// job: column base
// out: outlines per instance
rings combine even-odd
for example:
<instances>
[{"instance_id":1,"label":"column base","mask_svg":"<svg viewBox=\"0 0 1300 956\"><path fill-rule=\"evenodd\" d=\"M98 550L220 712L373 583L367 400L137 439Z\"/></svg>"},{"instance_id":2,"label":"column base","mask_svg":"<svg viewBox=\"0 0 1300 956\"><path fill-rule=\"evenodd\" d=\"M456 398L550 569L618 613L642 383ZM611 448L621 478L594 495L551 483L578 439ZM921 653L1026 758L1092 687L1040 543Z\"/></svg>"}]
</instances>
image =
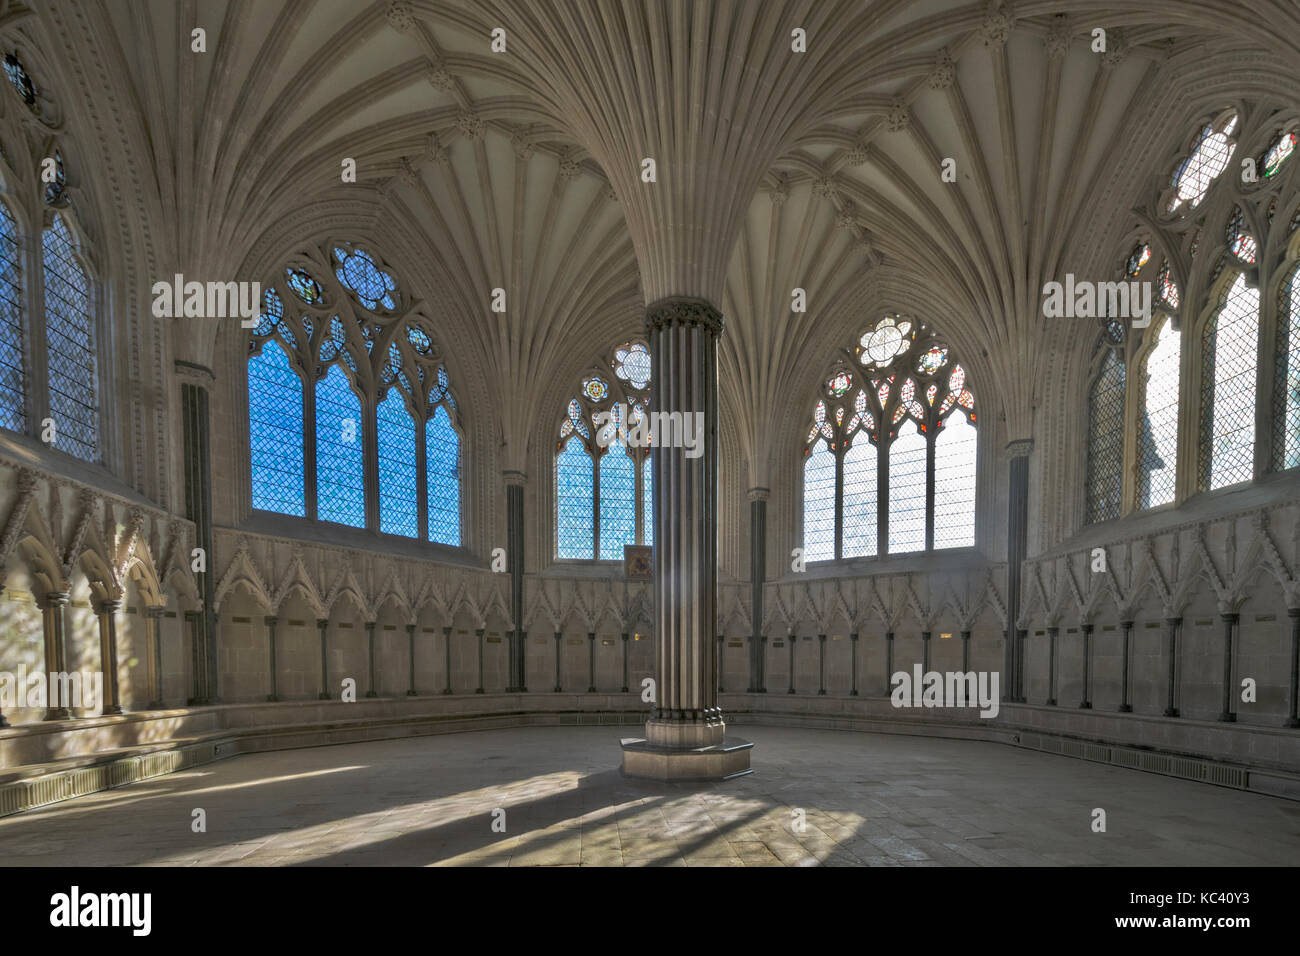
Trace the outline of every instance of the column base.
<instances>
[{"instance_id":1,"label":"column base","mask_svg":"<svg viewBox=\"0 0 1300 956\"><path fill-rule=\"evenodd\" d=\"M64 720L71 719L72 715L67 708L48 708L42 718L43 721Z\"/></svg>"},{"instance_id":2,"label":"column base","mask_svg":"<svg viewBox=\"0 0 1300 956\"><path fill-rule=\"evenodd\" d=\"M166 708L164 702L159 700L155 700L150 702L146 705L149 710L157 710Z\"/></svg>"},{"instance_id":3,"label":"column base","mask_svg":"<svg viewBox=\"0 0 1300 956\"><path fill-rule=\"evenodd\" d=\"M1088 701L1084 701L1079 704L1079 709L1092 709L1092 704Z\"/></svg>"},{"instance_id":4,"label":"column base","mask_svg":"<svg viewBox=\"0 0 1300 956\"><path fill-rule=\"evenodd\" d=\"M449 688L447 688L443 690L442 689L441 694L446 695L451 695L453 691Z\"/></svg>"},{"instance_id":5,"label":"column base","mask_svg":"<svg viewBox=\"0 0 1300 956\"><path fill-rule=\"evenodd\" d=\"M597 691L596 687L594 685L588 687L587 690L588 693L596 693Z\"/></svg>"},{"instance_id":6,"label":"column base","mask_svg":"<svg viewBox=\"0 0 1300 956\"><path fill-rule=\"evenodd\" d=\"M1176 708L1166 708L1163 713L1164 716L1169 717L1179 717L1181 712ZM1300 725L1299 721L1297 725Z\"/></svg>"},{"instance_id":7,"label":"column base","mask_svg":"<svg viewBox=\"0 0 1300 956\"><path fill-rule=\"evenodd\" d=\"M281 699L275 694L268 694L266 698L267 702L277 702Z\"/></svg>"},{"instance_id":8,"label":"column base","mask_svg":"<svg viewBox=\"0 0 1300 956\"><path fill-rule=\"evenodd\" d=\"M1056 706L1057 702L1055 698L1050 698L1045 701L1045 706Z\"/></svg>"},{"instance_id":9,"label":"column base","mask_svg":"<svg viewBox=\"0 0 1300 956\"><path fill-rule=\"evenodd\" d=\"M1287 728L1300 728L1300 718L1289 718L1284 722L1283 726ZM0 717L0 721L4 721L2 717ZM4 726L1 722L0 726Z\"/></svg>"},{"instance_id":10,"label":"column base","mask_svg":"<svg viewBox=\"0 0 1300 956\"><path fill-rule=\"evenodd\" d=\"M105 707L102 712L102 716L118 715L122 715L123 711L120 705L111 705Z\"/></svg>"},{"instance_id":11,"label":"column base","mask_svg":"<svg viewBox=\"0 0 1300 956\"><path fill-rule=\"evenodd\" d=\"M859 692L855 689L850 691L850 696L858 696Z\"/></svg>"},{"instance_id":12,"label":"column base","mask_svg":"<svg viewBox=\"0 0 1300 956\"><path fill-rule=\"evenodd\" d=\"M1118 712L1123 713L1132 713L1132 706L1127 704L1121 704L1118 709Z\"/></svg>"},{"instance_id":13,"label":"column base","mask_svg":"<svg viewBox=\"0 0 1300 956\"><path fill-rule=\"evenodd\" d=\"M753 747L752 742L734 737L725 737L719 744L691 749L681 749L656 746L641 738L622 738L622 771L625 776L671 782L695 782L728 780L751 773L750 752Z\"/></svg>"},{"instance_id":14,"label":"column base","mask_svg":"<svg viewBox=\"0 0 1300 956\"><path fill-rule=\"evenodd\" d=\"M1218 716L1217 720L1221 722L1236 722L1237 718L1237 714L1224 712Z\"/></svg>"},{"instance_id":15,"label":"column base","mask_svg":"<svg viewBox=\"0 0 1300 956\"><path fill-rule=\"evenodd\" d=\"M621 687L621 692L625 693L629 692L629 687L625 685Z\"/></svg>"},{"instance_id":16,"label":"column base","mask_svg":"<svg viewBox=\"0 0 1300 956\"><path fill-rule=\"evenodd\" d=\"M366 698L378 698L378 693L372 690L368 690L365 695Z\"/></svg>"},{"instance_id":17,"label":"column base","mask_svg":"<svg viewBox=\"0 0 1300 956\"><path fill-rule=\"evenodd\" d=\"M485 689L481 687L475 689L475 694L485 694Z\"/></svg>"},{"instance_id":18,"label":"column base","mask_svg":"<svg viewBox=\"0 0 1300 956\"><path fill-rule=\"evenodd\" d=\"M333 698L327 693L323 692L318 695L318 699L324 701L330 700Z\"/></svg>"},{"instance_id":19,"label":"column base","mask_svg":"<svg viewBox=\"0 0 1300 956\"><path fill-rule=\"evenodd\" d=\"M410 689L406 692L406 696L418 696L418 692L414 689Z\"/></svg>"}]
</instances>

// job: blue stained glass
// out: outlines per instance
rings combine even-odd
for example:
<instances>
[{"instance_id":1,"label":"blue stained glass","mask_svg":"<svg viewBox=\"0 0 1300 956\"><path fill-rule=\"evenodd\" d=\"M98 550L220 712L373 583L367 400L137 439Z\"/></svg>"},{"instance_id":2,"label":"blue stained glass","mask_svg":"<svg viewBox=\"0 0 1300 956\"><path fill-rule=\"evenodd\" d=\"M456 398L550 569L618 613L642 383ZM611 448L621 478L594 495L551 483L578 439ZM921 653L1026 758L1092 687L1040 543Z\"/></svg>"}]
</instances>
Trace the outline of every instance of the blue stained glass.
<instances>
[{"instance_id":1,"label":"blue stained glass","mask_svg":"<svg viewBox=\"0 0 1300 956\"><path fill-rule=\"evenodd\" d=\"M317 509L319 519L361 528L365 526L363 455L360 402L350 386L346 375L338 365L331 367L327 376L316 384L317 494Z\"/></svg>"},{"instance_id":2,"label":"blue stained glass","mask_svg":"<svg viewBox=\"0 0 1300 956\"><path fill-rule=\"evenodd\" d=\"M302 384L283 348L273 340L265 344L259 354L250 358L248 364L251 484L253 508L300 517L305 516Z\"/></svg>"},{"instance_id":3,"label":"blue stained glass","mask_svg":"<svg viewBox=\"0 0 1300 956\"><path fill-rule=\"evenodd\" d=\"M45 184L43 196L44 202L49 205L56 205L60 203L64 195L66 184L66 174L61 151L56 150L53 157L54 161L54 179Z\"/></svg>"},{"instance_id":4,"label":"blue stained glass","mask_svg":"<svg viewBox=\"0 0 1300 956\"><path fill-rule=\"evenodd\" d=\"M844 558L876 555L878 539L877 494L877 450L865 433L859 432L844 457L843 492L843 536L841 553Z\"/></svg>"},{"instance_id":5,"label":"blue stained glass","mask_svg":"<svg viewBox=\"0 0 1300 956\"><path fill-rule=\"evenodd\" d=\"M390 311L396 309L396 302L391 293L396 290L396 283L393 277L379 268L370 254L362 249L356 249L351 252L341 248L334 248L334 254L337 262L336 275L342 285L354 294L363 305L372 311Z\"/></svg>"},{"instance_id":6,"label":"blue stained glass","mask_svg":"<svg viewBox=\"0 0 1300 956\"><path fill-rule=\"evenodd\" d=\"M643 498L642 502L643 524L643 535L642 544L654 546L654 506L651 455L647 454L642 464L643 478Z\"/></svg>"},{"instance_id":7,"label":"blue stained glass","mask_svg":"<svg viewBox=\"0 0 1300 956\"><path fill-rule=\"evenodd\" d=\"M927 492L926 471L927 445L925 437L918 432L914 421L907 419L889 448L888 481L889 510L888 521L888 547L890 554L924 550L926 535L926 496Z\"/></svg>"},{"instance_id":8,"label":"blue stained glass","mask_svg":"<svg viewBox=\"0 0 1300 956\"><path fill-rule=\"evenodd\" d=\"M385 533L414 538L418 536L418 506L415 426L400 390L392 388L385 399L377 405L377 439L380 517L380 530Z\"/></svg>"},{"instance_id":9,"label":"blue stained glass","mask_svg":"<svg viewBox=\"0 0 1300 956\"><path fill-rule=\"evenodd\" d=\"M323 300L324 294L320 285L305 269L286 269L286 280L289 287L303 302L309 305L319 305Z\"/></svg>"},{"instance_id":10,"label":"blue stained glass","mask_svg":"<svg viewBox=\"0 0 1300 956\"><path fill-rule=\"evenodd\" d=\"M803 504L804 522L803 534L805 559L810 561L835 559L835 485L836 463L835 456L828 448L824 440L819 440L804 462L804 500Z\"/></svg>"},{"instance_id":11,"label":"blue stained glass","mask_svg":"<svg viewBox=\"0 0 1300 956\"><path fill-rule=\"evenodd\" d=\"M21 276L20 253L15 222L6 206L0 202L0 427L20 431L25 429L25 371L23 353L23 318L20 280Z\"/></svg>"},{"instance_id":12,"label":"blue stained glass","mask_svg":"<svg viewBox=\"0 0 1300 956\"><path fill-rule=\"evenodd\" d=\"M98 426L94 340L90 311L88 278L75 258L72 236L62 218L57 217L43 235L43 264L45 291L47 352L50 412L56 427L55 447L84 460L93 461L97 458Z\"/></svg>"},{"instance_id":13,"label":"blue stained glass","mask_svg":"<svg viewBox=\"0 0 1300 956\"><path fill-rule=\"evenodd\" d=\"M557 514L556 518L557 540L557 557L568 559L592 559L594 548L593 503L594 488L592 460L581 440L573 436L556 459Z\"/></svg>"},{"instance_id":14,"label":"blue stained glass","mask_svg":"<svg viewBox=\"0 0 1300 956\"><path fill-rule=\"evenodd\" d=\"M600 560L622 560L624 545L635 544L635 466L621 445L616 443L600 458Z\"/></svg>"},{"instance_id":15,"label":"blue stained glass","mask_svg":"<svg viewBox=\"0 0 1300 956\"><path fill-rule=\"evenodd\" d=\"M5 55L3 64L6 75L15 90L28 108L34 113L39 113L36 105L38 93L30 76L15 51Z\"/></svg>"},{"instance_id":16,"label":"blue stained glass","mask_svg":"<svg viewBox=\"0 0 1300 956\"><path fill-rule=\"evenodd\" d=\"M428 534L431 541L458 547L461 543L460 500L461 481L460 468L460 437L453 426L447 408L440 405L426 424L426 445L428 492Z\"/></svg>"}]
</instances>

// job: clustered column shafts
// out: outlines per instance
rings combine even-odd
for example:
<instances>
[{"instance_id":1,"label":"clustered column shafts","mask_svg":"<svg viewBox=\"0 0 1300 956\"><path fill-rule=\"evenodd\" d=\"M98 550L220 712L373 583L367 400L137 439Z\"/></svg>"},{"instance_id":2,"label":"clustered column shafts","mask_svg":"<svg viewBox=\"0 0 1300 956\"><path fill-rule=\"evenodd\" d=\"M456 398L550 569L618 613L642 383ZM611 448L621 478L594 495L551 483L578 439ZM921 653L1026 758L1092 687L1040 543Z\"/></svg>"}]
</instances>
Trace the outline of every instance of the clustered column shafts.
<instances>
[{"instance_id":1,"label":"clustered column shafts","mask_svg":"<svg viewBox=\"0 0 1300 956\"><path fill-rule=\"evenodd\" d=\"M1094 626L1090 623L1081 624L1081 629L1083 636L1083 663L1082 700L1080 704L1080 709L1090 709L1092 705L1090 695L1090 675L1091 637Z\"/></svg>"},{"instance_id":2,"label":"clustered column shafts","mask_svg":"<svg viewBox=\"0 0 1300 956\"><path fill-rule=\"evenodd\" d=\"M153 669L152 698L149 704L150 709L162 708L164 704L164 676L161 644L162 628L161 622L167 612L163 606L150 606L145 608L145 616L147 623L149 641L153 657Z\"/></svg>"},{"instance_id":3,"label":"clustered column shafts","mask_svg":"<svg viewBox=\"0 0 1300 956\"><path fill-rule=\"evenodd\" d=\"M1049 667L1048 696L1046 702L1047 706L1055 706L1057 702L1056 698L1057 678L1057 640L1059 632L1059 626L1048 626L1047 631L1049 642Z\"/></svg>"},{"instance_id":4,"label":"clustered column shafts","mask_svg":"<svg viewBox=\"0 0 1300 956\"><path fill-rule=\"evenodd\" d=\"M688 457L684 441L668 441L660 434L651 449L654 505L654 619L658 634L656 645L657 697L646 731L650 744L678 748L691 748L721 744L726 729L718 702L718 679L714 644L717 626L717 343L724 326L721 312L705 300L675 297L649 305L646 320L654 376L653 405L657 413L679 413L684 420L701 419L696 457Z\"/></svg>"},{"instance_id":5,"label":"clustered column shafts","mask_svg":"<svg viewBox=\"0 0 1300 956\"><path fill-rule=\"evenodd\" d=\"M1123 633L1122 658L1121 689L1122 700L1118 711L1127 713L1132 711L1130 700L1130 673L1131 639L1133 624L1132 620L1121 621L1121 626Z\"/></svg>"},{"instance_id":6,"label":"clustered column shafts","mask_svg":"<svg viewBox=\"0 0 1300 956\"><path fill-rule=\"evenodd\" d=\"M106 600L99 603L99 619L101 643L101 665L104 675L104 687L106 694L102 712L105 715L114 715L122 713L120 701L116 628L116 615L122 606L121 600Z\"/></svg>"},{"instance_id":7,"label":"clustered column shafts","mask_svg":"<svg viewBox=\"0 0 1300 956\"><path fill-rule=\"evenodd\" d=\"M1177 707L1178 659L1177 648L1179 632L1182 622L1182 617L1171 617L1166 619L1168 644L1167 675L1167 705L1163 714L1168 717L1176 717L1180 715Z\"/></svg>"},{"instance_id":8,"label":"clustered column shafts","mask_svg":"<svg viewBox=\"0 0 1300 956\"><path fill-rule=\"evenodd\" d=\"M321 673L321 690L319 694L319 699L324 700L330 699L328 676L327 649L327 635L328 619L317 619L316 623L319 633Z\"/></svg>"},{"instance_id":9,"label":"clustered column shafts","mask_svg":"<svg viewBox=\"0 0 1300 956\"><path fill-rule=\"evenodd\" d=\"M417 625L409 622L406 626L408 637L409 667L409 685L406 696L417 696L416 683L416 678L415 635Z\"/></svg>"},{"instance_id":10,"label":"clustered column shafts","mask_svg":"<svg viewBox=\"0 0 1300 956\"><path fill-rule=\"evenodd\" d=\"M751 508L751 552L750 556L751 586L751 635L749 647L750 667L750 693L763 693L762 669L763 638L761 633L763 618L763 587L765 576L766 550L766 521L768 488L751 488L749 492Z\"/></svg>"},{"instance_id":11,"label":"clustered column shafts","mask_svg":"<svg viewBox=\"0 0 1300 956\"><path fill-rule=\"evenodd\" d=\"M1223 697L1223 708L1217 720L1224 722L1235 722L1237 718L1234 708L1234 698L1232 680L1235 635L1239 617L1238 613L1223 613L1221 617L1224 627L1224 647L1222 689Z\"/></svg>"},{"instance_id":12,"label":"clustered column shafts","mask_svg":"<svg viewBox=\"0 0 1300 956\"><path fill-rule=\"evenodd\" d=\"M858 645L859 635L857 631L850 633L851 649L851 683L850 696L858 696L857 680L858 666Z\"/></svg>"},{"instance_id":13,"label":"clustered column shafts","mask_svg":"<svg viewBox=\"0 0 1300 956\"><path fill-rule=\"evenodd\" d=\"M1291 728L1300 727L1300 608L1290 608L1287 613L1291 620L1291 662L1289 688L1289 714L1283 726Z\"/></svg>"},{"instance_id":14,"label":"clustered column shafts","mask_svg":"<svg viewBox=\"0 0 1300 956\"><path fill-rule=\"evenodd\" d=\"M48 593L43 607L44 615L45 658L47 673L63 673L67 672L66 653L65 610L71 597L67 591ZM67 719L72 715L65 702L49 699L44 717L45 721Z\"/></svg>"},{"instance_id":15,"label":"clustered column shafts","mask_svg":"<svg viewBox=\"0 0 1300 956\"><path fill-rule=\"evenodd\" d=\"M264 623L268 629L269 674L270 688L267 697L268 702L275 702L279 700L277 690L277 680L276 673L277 669L276 654L278 616L264 616Z\"/></svg>"}]
</instances>

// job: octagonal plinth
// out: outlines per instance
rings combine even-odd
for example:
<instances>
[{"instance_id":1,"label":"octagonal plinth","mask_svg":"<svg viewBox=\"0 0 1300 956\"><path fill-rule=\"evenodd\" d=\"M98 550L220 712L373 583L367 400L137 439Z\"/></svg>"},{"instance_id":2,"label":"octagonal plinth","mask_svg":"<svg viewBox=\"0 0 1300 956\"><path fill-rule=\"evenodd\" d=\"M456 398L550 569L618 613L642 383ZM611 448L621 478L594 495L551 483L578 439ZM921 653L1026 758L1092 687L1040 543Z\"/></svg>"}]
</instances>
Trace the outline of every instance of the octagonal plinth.
<instances>
[{"instance_id":1,"label":"octagonal plinth","mask_svg":"<svg viewBox=\"0 0 1300 956\"><path fill-rule=\"evenodd\" d=\"M709 781L725 780L751 773L750 754L753 743L736 737L726 737L719 744L687 749L658 746L642 738L623 738L622 743L623 759L622 768L624 775L670 782Z\"/></svg>"}]
</instances>

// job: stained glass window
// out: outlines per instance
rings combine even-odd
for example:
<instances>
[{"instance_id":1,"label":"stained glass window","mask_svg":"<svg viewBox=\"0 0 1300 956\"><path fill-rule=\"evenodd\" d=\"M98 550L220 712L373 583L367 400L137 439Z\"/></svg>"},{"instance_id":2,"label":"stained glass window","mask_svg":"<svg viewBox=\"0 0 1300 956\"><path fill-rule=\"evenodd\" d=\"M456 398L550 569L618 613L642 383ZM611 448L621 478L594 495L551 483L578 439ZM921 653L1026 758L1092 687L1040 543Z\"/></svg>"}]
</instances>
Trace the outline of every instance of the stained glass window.
<instances>
[{"instance_id":1,"label":"stained glass window","mask_svg":"<svg viewBox=\"0 0 1300 956\"><path fill-rule=\"evenodd\" d=\"M843 468L842 549L841 556L845 558L876 555L878 548L877 479L877 450L865 432L858 431L844 456Z\"/></svg>"},{"instance_id":2,"label":"stained glass window","mask_svg":"<svg viewBox=\"0 0 1300 956\"><path fill-rule=\"evenodd\" d=\"M1259 291L1247 285L1244 275L1239 275L1224 296L1219 310L1205 326L1203 344L1206 370L1203 376L1202 399L1202 487L1212 489L1249 480L1253 477L1257 356L1259 333Z\"/></svg>"},{"instance_id":3,"label":"stained glass window","mask_svg":"<svg viewBox=\"0 0 1300 956\"><path fill-rule=\"evenodd\" d=\"M302 383L287 354L278 342L272 340L262 346L260 353L250 358L248 365L249 393L250 455L252 485L252 506L257 509L302 517L306 514L305 506L303 461L303 406Z\"/></svg>"},{"instance_id":4,"label":"stained glass window","mask_svg":"<svg viewBox=\"0 0 1300 956\"><path fill-rule=\"evenodd\" d=\"M50 415L54 419L56 434L54 447L87 461L95 461L98 455L98 417L93 329L90 308L88 276L76 259L72 236L62 216L56 216L52 225L43 232L43 260Z\"/></svg>"},{"instance_id":5,"label":"stained glass window","mask_svg":"<svg viewBox=\"0 0 1300 956\"><path fill-rule=\"evenodd\" d=\"M901 428L890 446L888 464L889 492L888 545L891 554L922 550L926 547L926 470L927 442L910 418Z\"/></svg>"},{"instance_id":6,"label":"stained glass window","mask_svg":"<svg viewBox=\"0 0 1300 956\"><path fill-rule=\"evenodd\" d=\"M428 487L428 536L431 541L457 547L461 545L460 499L461 495L460 438L452 423L447 407L440 404L425 425Z\"/></svg>"},{"instance_id":7,"label":"stained glass window","mask_svg":"<svg viewBox=\"0 0 1300 956\"><path fill-rule=\"evenodd\" d=\"M1125 269L1126 273L1130 278L1138 276L1141 270L1151 258L1152 253L1149 245L1143 244L1139 244L1130 255L1127 261Z\"/></svg>"},{"instance_id":8,"label":"stained glass window","mask_svg":"<svg viewBox=\"0 0 1300 956\"><path fill-rule=\"evenodd\" d=\"M387 397L377 405L377 429L380 532L414 538L418 536L417 450L415 426L407 408L404 395L399 388L390 388Z\"/></svg>"},{"instance_id":9,"label":"stained glass window","mask_svg":"<svg viewBox=\"0 0 1300 956\"><path fill-rule=\"evenodd\" d=\"M283 280L265 288L261 315L249 338L250 407L263 401L267 416L289 415L286 369L306 369L312 377L314 419L304 420L301 397L271 443L251 420L253 508L322 520L408 538L420 538L454 547L461 547L461 453L456 403L426 316L408 315L393 329L398 283L370 252L353 246L326 244L303 252L300 264L284 268ZM314 441L314 486L302 475L303 435ZM290 493L270 494L264 490L285 483L276 470L291 463L298 478ZM290 364L275 368L281 392L271 390L269 358L284 352ZM297 429L300 439L289 448L288 433ZM328 302L338 306L323 315L316 311ZM260 442L269 450L261 456L255 448Z\"/></svg>"},{"instance_id":10,"label":"stained glass window","mask_svg":"<svg viewBox=\"0 0 1300 956\"><path fill-rule=\"evenodd\" d=\"M1297 144L1297 133L1293 131L1282 133L1265 154L1262 162L1263 172L1266 178L1274 176L1295 151Z\"/></svg>"},{"instance_id":11,"label":"stained glass window","mask_svg":"<svg viewBox=\"0 0 1300 956\"><path fill-rule=\"evenodd\" d=\"M836 507L835 492L836 458L823 439L819 440L804 462L804 523L803 534L805 557L808 561L829 560L835 558L835 519Z\"/></svg>"},{"instance_id":12,"label":"stained glass window","mask_svg":"<svg viewBox=\"0 0 1300 956\"><path fill-rule=\"evenodd\" d=\"M316 384L317 510L319 519L361 528L365 527L365 494L363 472L363 445L360 401L349 384L346 373L336 364L331 366L327 375Z\"/></svg>"},{"instance_id":13,"label":"stained glass window","mask_svg":"<svg viewBox=\"0 0 1300 956\"><path fill-rule=\"evenodd\" d=\"M1276 467L1283 470L1300 467L1300 263L1293 267L1288 281L1284 284L1279 309L1279 319L1275 389L1274 418Z\"/></svg>"},{"instance_id":14,"label":"stained glass window","mask_svg":"<svg viewBox=\"0 0 1300 956\"><path fill-rule=\"evenodd\" d=\"M24 350L24 328L21 283L21 255L16 224L7 206L0 202L0 427L21 432L26 428L26 394Z\"/></svg>"},{"instance_id":15,"label":"stained glass window","mask_svg":"<svg viewBox=\"0 0 1300 956\"><path fill-rule=\"evenodd\" d=\"M390 274L379 268L372 255L364 249L357 248L350 251L342 248L334 248L336 266L335 273L343 287L353 293L367 309L373 312L396 310L397 304L393 294L397 288L396 281Z\"/></svg>"},{"instance_id":16,"label":"stained glass window","mask_svg":"<svg viewBox=\"0 0 1300 956\"><path fill-rule=\"evenodd\" d=\"M1183 207L1194 208L1204 199L1212 182L1227 168L1236 145L1231 137L1236 128L1238 120L1234 112L1220 122L1207 125L1202 131L1196 144L1189 155L1179 166L1172 177L1173 195L1169 201L1168 212L1174 212Z\"/></svg>"},{"instance_id":17,"label":"stained glass window","mask_svg":"<svg viewBox=\"0 0 1300 956\"><path fill-rule=\"evenodd\" d=\"M570 438L556 458L557 529L557 557L568 559L592 559L594 550L594 533L593 510L594 483L592 458L580 439L575 436Z\"/></svg>"},{"instance_id":18,"label":"stained glass window","mask_svg":"<svg viewBox=\"0 0 1300 956\"><path fill-rule=\"evenodd\" d=\"M562 559L622 561L626 545L653 544L653 521L651 449L628 437L641 434L637 426L649 427L648 389L651 381L650 354L642 342L628 342L606 354L601 363L578 380L576 395L569 400L559 426L556 472L556 557ZM586 493L590 500L582 507L574 497ZM579 449L586 457L585 463L579 458Z\"/></svg>"},{"instance_id":19,"label":"stained glass window","mask_svg":"<svg viewBox=\"0 0 1300 956\"><path fill-rule=\"evenodd\" d=\"M37 91L31 78L15 51L5 54L3 64L6 75L15 91L27 107L37 113Z\"/></svg>"},{"instance_id":20,"label":"stained glass window","mask_svg":"<svg viewBox=\"0 0 1300 956\"><path fill-rule=\"evenodd\" d=\"M1246 263L1254 263L1256 258L1257 244L1246 227L1244 213L1239 205L1234 210L1226 231L1226 239L1230 253L1239 260Z\"/></svg>"},{"instance_id":21,"label":"stained glass window","mask_svg":"<svg viewBox=\"0 0 1300 956\"><path fill-rule=\"evenodd\" d=\"M623 445L615 443L600 458L600 523L599 536L601 560L622 560L624 544L636 544L636 513L635 482L636 470Z\"/></svg>"},{"instance_id":22,"label":"stained glass window","mask_svg":"<svg viewBox=\"0 0 1300 956\"><path fill-rule=\"evenodd\" d=\"M1100 372L1090 388L1088 402L1088 445L1086 497L1088 522L1098 522L1119 517L1122 509L1124 408L1125 404L1125 367L1115 349L1106 349Z\"/></svg>"},{"instance_id":23,"label":"stained glass window","mask_svg":"<svg viewBox=\"0 0 1300 956\"><path fill-rule=\"evenodd\" d=\"M1155 347L1146 358L1140 406L1142 418L1139 427L1139 506L1145 509L1174 501L1178 442L1178 419L1180 335L1173 327L1172 320L1166 319L1160 327Z\"/></svg>"},{"instance_id":24,"label":"stained glass window","mask_svg":"<svg viewBox=\"0 0 1300 956\"><path fill-rule=\"evenodd\" d=\"M932 328L898 316L888 316L858 338L857 359L878 374L861 382L852 373L835 372L823 385L804 444L804 547L807 560L829 560L877 556L883 539L886 554L974 546L976 419L973 394L967 386L967 372ZM909 353L906 367L896 360Z\"/></svg>"}]
</instances>

